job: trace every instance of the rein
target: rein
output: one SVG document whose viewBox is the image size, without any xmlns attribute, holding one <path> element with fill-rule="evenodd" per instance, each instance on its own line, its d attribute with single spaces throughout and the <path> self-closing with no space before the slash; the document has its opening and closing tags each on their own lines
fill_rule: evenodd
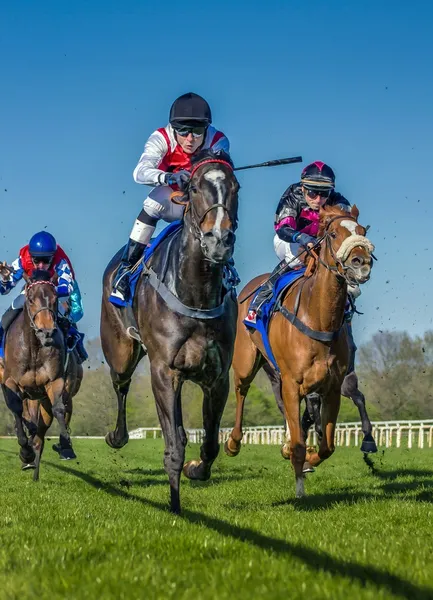
<svg viewBox="0 0 433 600">
<path fill-rule="evenodd" d="M 336 252 L 334 250 L 329 232 L 327 231 L 332 223 L 340 219 L 348 220 L 357 223 L 357 220 L 353 217 L 349 215 L 339 215 L 332 218 L 325 227 L 325 233 L 316 243 L 313 248 L 320 244 L 324 239 L 332 258 L 337 266 L 333 266 L 326 263 L 320 258 L 320 255 L 316 255 L 313 259 L 317 259 L 320 264 L 335 275 L 339 279 L 344 281 L 349 285 L 358 285 L 357 277 L 350 274 L 353 273 L 353 267 L 344 265 L 344 260 L 341 260 L 338 256 L 340 249 Z M 359 236 L 359 238 L 364 238 L 358 240 L 357 246 L 361 246 L 372 252 L 374 248 L 370 241 L 364 236 Z"/>
<path fill-rule="evenodd" d="M 167 269 L 171 246 L 176 236 L 176 232 L 169 240 L 165 253 L 165 258 L 159 275 L 150 267 L 143 262 L 143 272 L 148 282 L 165 302 L 171 310 L 181 315 L 191 318 L 208 320 L 222 317 L 226 311 L 227 302 L 236 302 L 236 295 L 233 283 L 228 288 L 221 303 L 217 307 L 210 309 L 202 309 L 190 307 L 182 303 L 176 295 L 165 285 L 164 280 Z M 204 234 L 200 227 L 206 216 L 209 212 L 217 208 L 223 208 L 229 215 L 229 210 L 224 203 L 217 203 L 212 205 L 201 215 L 198 214 L 194 204 L 191 200 L 183 201 L 178 192 L 174 192 L 171 198 L 174 203 L 186 206 L 184 216 L 189 210 L 191 214 L 191 226 L 190 230 L 194 237 L 200 241 L 200 245 L 203 249 L 205 245 L 204 238 Z M 193 176 L 200 167 L 207 164 L 221 164 L 227 166 L 233 173 L 233 166 L 225 160 L 209 158 L 198 163 L 192 168 L 190 179 L 185 191 L 189 195 L 194 186 L 191 182 Z M 203 260 L 209 260 L 205 255 Z M 236 221 L 233 228 L 236 229 Z"/>
<path fill-rule="evenodd" d="M 336 253 L 333 247 L 330 234 L 328 230 L 331 224 L 337 220 L 341 219 L 350 220 L 357 223 L 356 219 L 349 215 L 340 215 L 332 218 L 326 225 L 324 235 L 316 241 L 312 249 L 307 249 L 307 253 L 311 256 L 314 261 L 316 260 L 325 268 L 336 276 L 338 280 L 343 281 L 349 285 L 358 283 L 356 276 L 352 277 L 350 273 L 354 268 L 343 265 L 345 259 L 341 260 L 338 256 L 344 241 Z M 293 313 L 281 304 L 277 308 L 286 319 L 302 333 L 315 340 L 325 343 L 337 339 L 344 324 L 344 319 L 338 330 L 331 332 L 313 330 L 300 320 L 297 315 L 299 309 L 302 291 L 307 278 L 305 278 L 299 288 Z M 320 245 L 324 240 L 333 260 L 337 266 L 332 266 L 326 263 L 320 258 L 320 254 L 314 252 L 314 248 Z M 356 246 L 361 246 L 367 249 L 371 254 L 374 248 L 370 241 L 364 236 L 358 236 Z M 341 274 L 340 267 L 343 271 Z"/>
</svg>

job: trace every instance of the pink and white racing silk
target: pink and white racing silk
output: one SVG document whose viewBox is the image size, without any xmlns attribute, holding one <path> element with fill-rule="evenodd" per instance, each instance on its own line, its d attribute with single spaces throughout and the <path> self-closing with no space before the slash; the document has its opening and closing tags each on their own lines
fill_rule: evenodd
<svg viewBox="0 0 433 600">
<path fill-rule="evenodd" d="M 150 136 L 145 145 L 144 150 L 133 173 L 134 181 L 138 183 L 153 186 L 164 185 L 163 176 L 168 172 L 177 172 L 183 169 L 191 171 L 191 154 L 187 154 L 176 141 L 174 130 L 169 123 L 165 128 L 161 128 L 157 130 Z M 229 142 L 227 138 L 224 134 L 210 125 L 207 130 L 204 142 L 197 151 L 198 152 L 204 149 L 211 149 L 215 151 L 222 150 L 229 154 Z"/>
</svg>

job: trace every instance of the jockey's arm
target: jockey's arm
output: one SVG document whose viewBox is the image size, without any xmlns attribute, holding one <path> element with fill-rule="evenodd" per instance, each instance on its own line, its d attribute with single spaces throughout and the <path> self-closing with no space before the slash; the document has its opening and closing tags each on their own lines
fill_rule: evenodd
<svg viewBox="0 0 433 600">
<path fill-rule="evenodd" d="M 161 132 L 155 131 L 149 138 L 146 143 L 142 154 L 137 165 L 134 170 L 133 177 L 136 183 L 152 186 L 164 185 L 166 172 L 158 168 L 168 150 L 167 142 Z"/>
<path fill-rule="evenodd" d="M 74 280 L 73 291 L 70 296 L 70 309 L 69 318 L 76 324 L 83 316 L 84 312 L 81 294 L 78 284 L 76 280 Z"/>
<path fill-rule="evenodd" d="M 279 202 L 276 212 L 274 224 L 274 228 L 276 233 L 281 240 L 290 243 L 294 242 L 293 238 L 297 232 L 297 221 L 298 211 L 296 206 L 294 206 L 290 196 L 290 192 L 292 185 L 283 194 Z"/>
<path fill-rule="evenodd" d="M 73 290 L 74 286 L 74 280 L 72 274 L 72 270 L 70 266 L 66 260 L 63 259 L 56 265 L 55 270 L 58 276 L 57 289 L 57 294 L 59 298 L 70 296 Z"/>
<path fill-rule="evenodd" d="M 11 265 L 11 269 L 8 274 L 9 275 L 4 276 L 0 274 L 0 294 L 5 295 L 9 293 L 17 284 L 22 278 L 24 273 L 24 269 L 22 267 L 20 258 L 15 259 Z"/>
</svg>

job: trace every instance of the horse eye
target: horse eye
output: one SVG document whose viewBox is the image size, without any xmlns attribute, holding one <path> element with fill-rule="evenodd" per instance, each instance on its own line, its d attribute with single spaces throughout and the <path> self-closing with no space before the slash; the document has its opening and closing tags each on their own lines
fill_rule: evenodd
<svg viewBox="0 0 433 600">
<path fill-rule="evenodd" d="M 190 191 L 194 193 L 198 192 L 197 191 L 197 190 L 196 186 L 192 185 L 190 185 Z"/>
<path fill-rule="evenodd" d="M 331 232 L 330 235 L 334 240 L 337 236 L 338 235 L 334 232 Z"/>
</svg>

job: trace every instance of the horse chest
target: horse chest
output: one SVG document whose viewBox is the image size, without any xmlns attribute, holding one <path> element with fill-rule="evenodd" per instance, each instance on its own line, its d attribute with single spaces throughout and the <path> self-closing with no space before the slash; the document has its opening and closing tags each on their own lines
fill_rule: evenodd
<svg viewBox="0 0 433 600">
<path fill-rule="evenodd" d="M 212 377 L 218 377 L 223 368 L 223 364 L 221 353 L 218 344 L 213 340 L 209 340 L 200 336 L 196 336 L 187 340 L 180 348 L 174 360 L 174 367 L 183 371 L 194 373 L 204 373 Z"/>
<path fill-rule="evenodd" d="M 41 368 L 36 370 L 29 370 L 23 374 L 18 383 L 20 388 L 29 395 L 32 391 L 33 393 L 35 388 L 39 388 L 43 387 L 50 382 L 52 378 L 45 368 Z"/>
</svg>

